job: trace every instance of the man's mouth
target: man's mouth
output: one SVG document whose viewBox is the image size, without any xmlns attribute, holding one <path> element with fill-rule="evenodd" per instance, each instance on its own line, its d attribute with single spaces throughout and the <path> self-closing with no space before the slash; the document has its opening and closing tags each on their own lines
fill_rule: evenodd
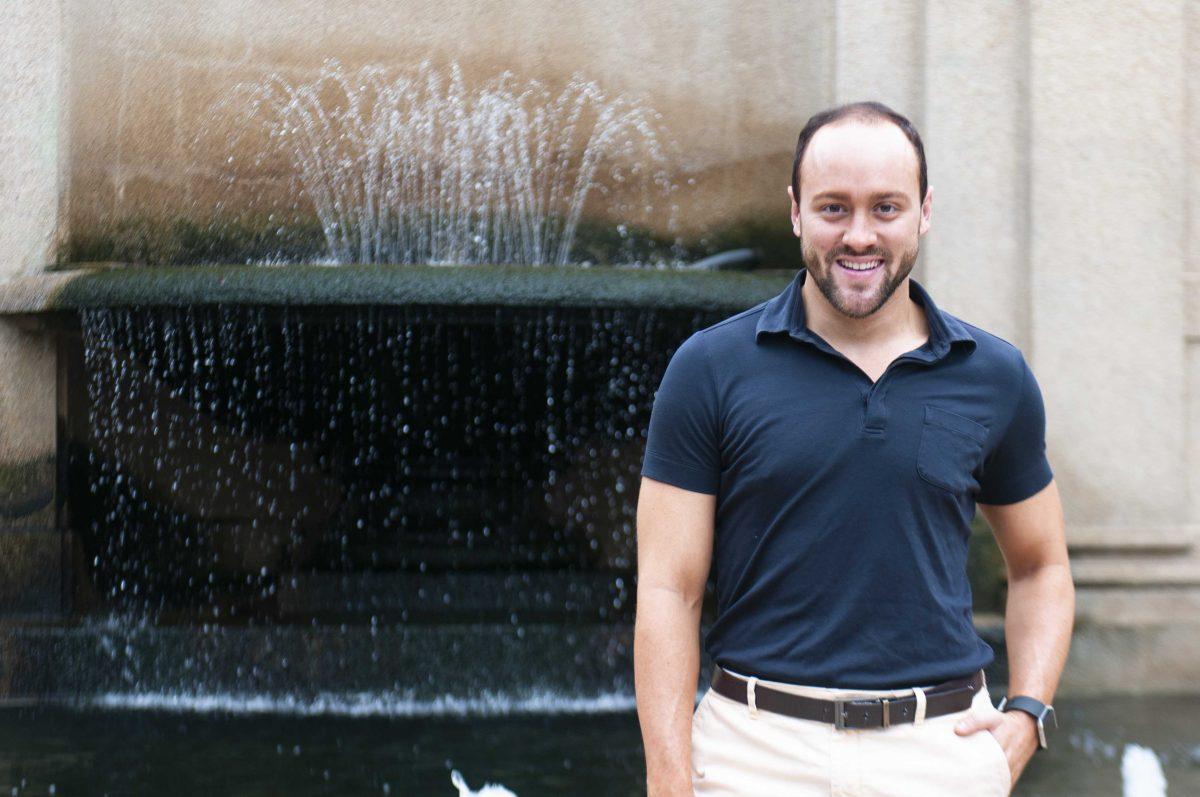
<svg viewBox="0 0 1200 797">
<path fill-rule="evenodd" d="M 843 269 L 849 272 L 857 274 L 862 274 L 869 273 L 883 266 L 884 259 L 855 260 L 840 258 L 834 261 Z"/>
</svg>

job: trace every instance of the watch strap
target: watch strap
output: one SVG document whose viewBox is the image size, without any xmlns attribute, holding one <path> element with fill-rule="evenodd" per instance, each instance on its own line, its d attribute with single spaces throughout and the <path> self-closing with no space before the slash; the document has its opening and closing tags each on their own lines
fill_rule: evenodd
<svg viewBox="0 0 1200 797">
<path fill-rule="evenodd" d="M 1048 715 L 1054 723 L 1054 727 L 1057 728 L 1057 721 L 1056 714 L 1052 706 L 1043 703 L 1029 696 L 1018 695 L 1011 697 L 1003 697 L 997 709 L 1003 712 L 1018 710 L 1033 716 L 1037 723 L 1039 747 L 1044 750 L 1048 747 L 1045 730 L 1045 719 Z"/>
</svg>

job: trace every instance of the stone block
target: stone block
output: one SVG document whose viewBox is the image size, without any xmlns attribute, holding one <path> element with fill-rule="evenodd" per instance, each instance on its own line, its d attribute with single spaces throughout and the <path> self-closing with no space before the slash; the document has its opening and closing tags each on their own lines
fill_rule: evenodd
<svg viewBox="0 0 1200 797">
<path fill-rule="evenodd" d="M 1200 623 L 1183 619 L 1170 622 L 1161 617 L 1155 625 L 1111 625 L 1088 622 L 1078 622 L 1073 636 L 1071 649 L 1060 685 L 1059 694 L 1072 697 L 1113 694 L 1193 694 L 1200 679 Z"/>
<path fill-rule="evenodd" d="M 23 462 L 0 462 L 0 535 L 6 531 L 31 529 L 46 530 L 53 528 L 55 523 L 55 486 L 56 470 L 53 458 L 47 457 Z"/>
<path fill-rule="evenodd" d="M 54 530 L 0 531 L 0 619 L 34 620 L 58 619 L 62 612 L 62 542 L 60 533 Z"/>
</svg>

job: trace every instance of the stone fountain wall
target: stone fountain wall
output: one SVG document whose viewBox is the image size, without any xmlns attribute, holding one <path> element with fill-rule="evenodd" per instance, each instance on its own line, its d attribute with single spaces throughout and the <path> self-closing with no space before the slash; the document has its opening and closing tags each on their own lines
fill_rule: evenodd
<svg viewBox="0 0 1200 797">
<path fill-rule="evenodd" d="M 747 220 L 774 236 L 785 223 L 784 185 L 794 134 L 807 115 L 834 102 L 875 97 L 910 114 L 925 134 L 936 212 L 917 275 L 947 309 L 1018 344 L 1032 363 L 1048 403 L 1050 456 L 1063 494 L 1079 598 L 1079 629 L 1063 687 L 1077 691 L 1195 688 L 1200 637 L 1200 205 L 1191 200 L 1200 188 L 1200 6 L 1177 0 L 1136 4 L 1031 0 L 1021 4 L 907 0 L 891 2 L 614 4 L 515 2 L 489 9 L 474 3 L 358 3 L 352 13 L 305 0 L 268 4 L 63 1 L 21 5 L 2 32 L 5 73 L 21 76 L 0 89 L 8 119 L 0 144 L 0 273 L 40 272 L 64 251 L 59 242 L 150 214 L 170 215 L 208 202 L 213 151 L 188 151 L 195 119 L 220 88 L 274 70 L 309 75 L 327 55 L 352 63 L 455 60 L 472 76 L 504 69 L 553 83 L 578 70 L 613 92 L 636 94 L 661 113 L 678 144 L 678 230 L 693 235 Z M 52 446 L 53 371 L 44 341 L 5 320 L 2 341 L 6 380 L 0 395 L 0 452 L 33 480 Z M 49 557 L 43 509 L 6 522 L 6 546 L 17 547 L 18 534 L 44 534 L 35 556 Z M 269 188 L 281 175 L 266 168 L 254 178 Z"/>
</svg>

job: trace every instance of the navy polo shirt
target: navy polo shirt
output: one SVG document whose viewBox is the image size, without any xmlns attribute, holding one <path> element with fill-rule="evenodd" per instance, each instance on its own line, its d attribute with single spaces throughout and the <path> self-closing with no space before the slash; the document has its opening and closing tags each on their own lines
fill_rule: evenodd
<svg viewBox="0 0 1200 797">
<path fill-rule="evenodd" d="M 826 687 L 884 689 L 931 684 L 968 674 L 990 664 L 995 654 L 974 629 L 966 560 L 975 503 L 1008 504 L 1030 497 L 1048 485 L 1053 475 L 1045 455 L 1043 401 L 1034 377 L 1017 347 L 939 310 L 927 292 L 910 278 L 910 295 L 925 311 L 930 334 L 925 344 L 896 358 L 876 382 L 806 326 L 801 290 L 807 272 L 802 268 L 788 287 L 775 298 L 690 336 L 673 355 L 654 400 L 642 472 L 648 478 L 717 497 L 713 559 L 718 614 L 704 641 L 712 660 L 734 671 L 763 678 Z"/>
</svg>

